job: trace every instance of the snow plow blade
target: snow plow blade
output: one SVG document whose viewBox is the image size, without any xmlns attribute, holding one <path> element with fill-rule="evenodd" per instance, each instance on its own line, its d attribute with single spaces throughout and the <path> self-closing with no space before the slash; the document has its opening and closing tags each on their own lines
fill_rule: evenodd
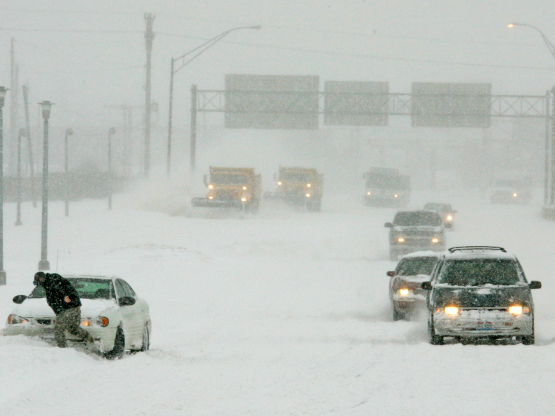
<svg viewBox="0 0 555 416">
<path fill-rule="evenodd" d="M 227 200 L 216 200 L 205 198 L 193 198 L 191 202 L 193 207 L 216 208 L 231 208 L 239 210 L 243 208 L 243 204 L 241 201 Z"/>
</svg>

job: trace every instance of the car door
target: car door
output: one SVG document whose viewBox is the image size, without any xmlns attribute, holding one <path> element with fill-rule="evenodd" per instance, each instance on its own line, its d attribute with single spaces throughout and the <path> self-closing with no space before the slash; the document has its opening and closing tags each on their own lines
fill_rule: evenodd
<svg viewBox="0 0 555 416">
<path fill-rule="evenodd" d="M 129 325 L 132 330 L 134 343 L 137 347 L 141 345 L 144 325 L 143 311 L 143 307 L 142 302 L 128 283 L 120 278 L 121 283 L 126 294 L 126 296 L 133 298 L 136 304 L 127 306 L 131 311 L 131 315 Z"/>
<path fill-rule="evenodd" d="M 121 306 L 120 304 L 119 309 L 120 309 L 123 321 L 123 328 L 126 340 L 126 349 L 132 348 L 136 343 L 137 334 L 136 333 L 137 330 L 135 322 L 135 312 L 134 305 L 129 305 Z M 118 301 L 123 297 L 129 296 L 129 294 L 126 290 L 121 279 L 116 279 L 115 284 Z"/>
</svg>

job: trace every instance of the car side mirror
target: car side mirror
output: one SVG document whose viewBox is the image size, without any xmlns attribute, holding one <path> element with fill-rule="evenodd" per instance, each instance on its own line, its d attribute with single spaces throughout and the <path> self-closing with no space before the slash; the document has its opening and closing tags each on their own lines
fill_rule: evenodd
<svg viewBox="0 0 555 416">
<path fill-rule="evenodd" d="M 421 284 L 421 288 L 425 290 L 432 290 L 432 286 L 431 282 L 424 282 Z"/>
<path fill-rule="evenodd" d="M 395 272 L 393 271 L 387 271 L 386 275 L 390 277 L 394 277 L 395 276 Z"/>
<path fill-rule="evenodd" d="M 120 298 L 119 299 L 119 305 L 122 306 L 131 306 L 135 304 L 136 302 L 134 298 L 132 297 L 122 297 Z"/>
<path fill-rule="evenodd" d="M 542 285 L 540 281 L 531 281 L 529 284 L 530 289 L 541 289 Z"/>
<path fill-rule="evenodd" d="M 386 222 L 384 225 L 384 227 L 389 228 L 393 228 L 393 226 L 391 222 Z"/>
<path fill-rule="evenodd" d="M 205 186 L 209 186 L 208 185 L 207 175 L 204 175 L 203 177 L 203 181 L 205 185 Z"/>
<path fill-rule="evenodd" d="M 445 222 L 444 227 L 450 229 L 448 228 L 452 228 L 452 224 L 450 223 L 446 223 Z"/>
<path fill-rule="evenodd" d="M 18 295 L 13 298 L 13 302 L 17 304 L 22 304 L 27 298 L 27 296 L 23 295 Z"/>
</svg>

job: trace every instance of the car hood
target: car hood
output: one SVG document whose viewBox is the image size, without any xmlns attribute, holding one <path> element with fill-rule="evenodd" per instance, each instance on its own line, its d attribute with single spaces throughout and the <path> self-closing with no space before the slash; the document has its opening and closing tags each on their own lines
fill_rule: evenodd
<svg viewBox="0 0 555 416">
<path fill-rule="evenodd" d="M 418 274 L 420 275 L 406 276 L 400 275 L 396 276 L 399 280 L 411 283 L 419 283 L 426 282 L 431 280 L 431 276 L 430 275 Z"/>
<path fill-rule="evenodd" d="M 435 304 L 438 306 L 444 306 L 451 304 L 461 307 L 474 308 L 479 308 L 484 307 L 488 308 L 501 307 L 508 307 L 515 304 L 519 304 L 529 306 L 533 305 L 531 293 L 528 285 L 500 286 L 490 286 L 490 285 L 475 287 L 461 287 L 445 286 L 438 284 L 434 289 Z"/>
<path fill-rule="evenodd" d="M 12 312 L 12 313 L 23 317 L 54 317 L 55 315 L 53 311 L 47 303 L 45 298 L 28 299 L 21 304 L 16 306 Z M 81 299 L 82 304 L 81 309 L 81 317 L 92 317 L 97 316 L 104 311 L 116 307 L 116 304 L 114 300 L 100 299 Z"/>
<path fill-rule="evenodd" d="M 395 225 L 394 227 L 395 231 L 429 231 L 440 232 L 444 229 L 443 228 L 442 226 L 401 226 Z"/>
</svg>

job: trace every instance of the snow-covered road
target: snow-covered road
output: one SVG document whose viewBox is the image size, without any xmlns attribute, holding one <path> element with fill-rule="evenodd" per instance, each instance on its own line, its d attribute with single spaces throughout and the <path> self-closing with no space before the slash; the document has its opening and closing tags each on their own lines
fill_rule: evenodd
<svg viewBox="0 0 555 416">
<path fill-rule="evenodd" d="M 518 256 L 530 280 L 541 280 L 545 288 L 534 292 L 536 307 L 536 346 L 459 345 L 431 346 L 427 342 L 425 321 L 392 322 L 388 297 L 386 271 L 395 268 L 388 258 L 386 221 L 391 221 L 395 209 L 364 208 L 356 197 L 324 201 L 324 212 L 316 214 L 262 209 L 258 217 L 211 219 L 176 216 L 133 209 L 120 196 L 110 213 L 104 201 L 85 201 L 73 204 L 71 218 L 63 217 L 63 203 L 52 202 L 49 253 L 51 268 L 62 274 L 71 272 L 121 275 L 150 303 L 153 325 L 152 350 L 111 362 L 70 349 L 61 350 L 35 339 L 0 336 L 0 414 L 8 416 L 43 415 L 380 415 L 555 415 L 555 284 L 555 224 L 539 218 L 539 203 L 526 206 L 492 206 L 475 197 L 441 198 L 459 210 L 455 231 L 448 233 L 448 245 L 501 245 Z M 13 227 L 13 205 L 6 205 L 5 257 L 8 285 L 0 288 L 0 318 L 3 322 L 13 306 L 12 296 L 29 292 L 40 254 L 40 212 L 26 204 L 23 208 L 24 227 Z M 413 207 L 421 207 L 432 195 L 415 197 Z"/>
</svg>

